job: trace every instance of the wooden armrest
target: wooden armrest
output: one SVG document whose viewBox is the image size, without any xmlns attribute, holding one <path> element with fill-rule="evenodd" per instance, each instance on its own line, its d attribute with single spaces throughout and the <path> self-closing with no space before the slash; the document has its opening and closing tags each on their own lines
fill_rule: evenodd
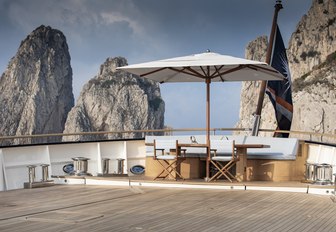
<svg viewBox="0 0 336 232">
<path fill-rule="evenodd" d="M 156 148 L 153 150 L 157 151 L 161 151 L 161 153 L 163 156 L 165 149 Z M 153 153 L 156 154 L 156 153 L 157 152 Z"/>
<path fill-rule="evenodd" d="M 181 157 L 185 157 L 186 153 L 186 150 L 188 149 L 180 149 L 180 155 Z"/>
<path fill-rule="evenodd" d="M 218 149 L 210 149 L 210 155 L 211 157 L 211 152 L 215 153 L 214 154 L 214 156 L 216 156 L 217 150 Z"/>
</svg>

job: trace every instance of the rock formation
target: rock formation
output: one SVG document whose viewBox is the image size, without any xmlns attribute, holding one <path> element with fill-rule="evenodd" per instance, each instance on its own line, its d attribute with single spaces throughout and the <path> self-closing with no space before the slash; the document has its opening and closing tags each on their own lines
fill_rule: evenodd
<svg viewBox="0 0 336 232">
<path fill-rule="evenodd" d="M 252 81 L 246 81 L 242 83 L 241 97 L 240 106 L 240 119 L 236 126 L 236 127 L 241 128 L 251 128 L 253 124 L 253 114 L 256 110 L 257 106 L 257 101 L 259 94 L 260 82 Z M 266 57 L 267 45 L 268 45 L 267 36 L 261 36 L 256 39 L 248 44 L 245 51 L 245 57 L 252 60 L 265 61 Z M 273 107 L 270 102 L 266 94 L 263 104 L 262 116 L 262 120 L 260 126 L 262 128 L 275 128 L 275 119 Z"/>
<path fill-rule="evenodd" d="M 313 70 L 302 76 L 294 80 L 293 85 L 293 90 L 294 114 L 292 125 L 292 130 L 301 131 L 306 131 L 315 132 L 323 134 L 336 134 L 336 123 L 335 125 L 336 117 L 336 51 L 327 57 L 326 61 L 319 65 L 314 67 Z M 307 136 L 303 136 L 302 138 L 320 141 L 336 143 L 336 140 L 326 136 L 317 136 L 313 137 Z"/>
<path fill-rule="evenodd" d="M 335 116 L 336 114 L 336 70 L 335 66 L 336 62 L 336 0 L 313 0 L 313 4 L 307 15 L 303 16 L 289 42 L 289 48 L 287 52 L 293 84 L 292 88 L 293 92 L 293 98 L 294 112 L 292 126 L 291 130 L 331 134 L 336 134 Z M 241 98 L 240 119 L 236 127 L 251 128 L 253 119 L 252 113 L 256 111 L 257 100 L 259 92 L 259 83 L 255 82 L 244 82 L 242 85 Z M 246 58 L 264 61 L 267 47 L 267 40 L 264 35 L 249 43 L 246 50 Z M 267 95 L 265 95 L 262 114 L 261 128 L 276 129 L 276 124 L 273 107 L 270 102 Z M 323 137 L 313 138 L 327 142 L 336 142 L 328 136 Z M 312 138 L 303 136 L 304 140 Z"/>
<path fill-rule="evenodd" d="M 153 129 L 162 129 L 164 125 L 164 102 L 161 97 L 159 84 L 154 82 L 120 70 L 116 70 L 117 67 L 128 65 L 125 58 L 117 57 L 115 58 L 108 58 L 100 68 L 99 74 L 89 81 L 83 88 L 81 92 L 76 105 L 70 112 L 65 127 L 64 133 L 107 131 L 123 131 Z M 63 140 L 80 140 L 126 138 L 142 137 L 141 133 L 121 134 L 115 134 L 88 136 L 64 137 Z"/>
<path fill-rule="evenodd" d="M 293 81 L 312 70 L 316 66 L 325 61 L 328 55 L 335 51 L 336 47 L 336 0 L 312 0 L 312 6 L 306 15 L 304 15 L 298 24 L 295 31 L 290 38 L 288 50 L 288 59 L 291 66 L 292 78 Z"/>
<path fill-rule="evenodd" d="M 2 136 L 59 133 L 63 131 L 67 115 L 74 104 L 74 100 L 72 90 L 72 70 L 70 64 L 70 57 L 67 44 L 66 39 L 63 33 L 50 27 L 40 26 L 29 35 L 21 44 L 16 55 L 11 59 L 7 68 L 0 78 L 0 133 Z M 53 141 L 58 140 L 55 138 L 44 139 L 24 140 L 28 143 L 32 142 Z M 23 143 L 22 139 L 18 142 Z"/>
</svg>

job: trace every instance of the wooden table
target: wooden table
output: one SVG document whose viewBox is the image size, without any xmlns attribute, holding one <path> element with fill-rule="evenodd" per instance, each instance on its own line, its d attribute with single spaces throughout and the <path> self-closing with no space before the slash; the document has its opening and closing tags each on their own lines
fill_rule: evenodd
<svg viewBox="0 0 336 232">
<path fill-rule="evenodd" d="M 269 145 L 259 144 L 235 144 L 236 151 L 239 158 L 239 160 L 236 165 L 236 177 L 237 181 L 242 182 L 244 182 L 248 180 L 247 175 L 247 149 L 250 148 L 267 148 L 271 147 Z"/>
<path fill-rule="evenodd" d="M 242 182 L 244 182 L 248 180 L 247 175 L 247 149 L 250 148 L 267 148 L 271 147 L 269 145 L 259 144 L 235 144 L 236 151 L 238 156 L 240 160 L 237 162 L 236 167 L 236 175 L 237 181 Z M 193 144 L 185 143 L 183 144 L 178 144 L 179 150 L 183 147 L 187 148 L 190 147 L 205 148 L 209 149 L 208 145 L 206 144 Z M 207 159 L 209 158 L 208 156 Z"/>
<path fill-rule="evenodd" d="M 240 160 L 237 162 L 236 167 L 236 177 L 237 181 L 242 182 L 248 181 L 247 174 L 247 149 L 250 148 L 267 148 L 271 147 L 269 145 L 259 144 L 235 144 L 236 151 L 238 156 Z M 209 149 L 209 147 L 207 144 L 189 143 L 179 143 L 178 146 L 179 149 L 191 147 L 189 148 L 205 148 Z M 146 143 L 146 146 L 153 146 L 153 143 Z M 209 158 L 208 156 L 207 159 Z"/>
</svg>

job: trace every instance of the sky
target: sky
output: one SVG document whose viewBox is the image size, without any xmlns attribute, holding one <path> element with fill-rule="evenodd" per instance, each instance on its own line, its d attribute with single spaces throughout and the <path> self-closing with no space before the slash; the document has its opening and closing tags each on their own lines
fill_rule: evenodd
<svg viewBox="0 0 336 232">
<path fill-rule="evenodd" d="M 225 55 L 229 55 L 243 58 L 245 54 L 245 47 L 249 42 L 262 35 L 269 35 L 274 11 L 275 0 L 121 0 L 0 0 L 0 73 L 4 72 L 10 60 L 16 53 L 21 41 L 25 39 L 28 34 L 42 24 L 62 31 L 66 37 L 71 57 L 71 64 L 73 72 L 73 89 L 76 100 L 84 84 L 98 73 L 100 65 L 109 57 L 121 56 L 126 58 L 130 64 L 201 53 L 207 50 Z M 176 84 L 170 83 L 161 85 L 161 94 L 166 104 L 165 119 L 165 125 L 175 128 L 205 128 L 205 83 L 182 83 Z M 211 128 L 230 128 L 234 127 L 239 118 L 241 83 L 237 82 L 227 83 L 211 83 Z M 286 46 L 299 21 L 309 10 L 313 0 L 282 0 L 284 8 L 279 12 L 278 23 Z"/>
</svg>

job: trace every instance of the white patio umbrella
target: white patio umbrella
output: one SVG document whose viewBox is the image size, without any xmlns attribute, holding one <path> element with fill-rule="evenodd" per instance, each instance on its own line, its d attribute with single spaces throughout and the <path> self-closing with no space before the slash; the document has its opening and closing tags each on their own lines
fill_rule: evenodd
<svg viewBox="0 0 336 232">
<path fill-rule="evenodd" d="M 162 83 L 173 82 L 206 82 L 206 133 L 207 155 L 208 155 L 206 177 L 209 178 L 210 139 L 210 82 L 240 81 L 274 80 L 283 80 L 283 76 L 267 63 L 249 60 L 210 52 L 187 56 L 142 63 L 120 67 L 119 69 Z"/>
</svg>

